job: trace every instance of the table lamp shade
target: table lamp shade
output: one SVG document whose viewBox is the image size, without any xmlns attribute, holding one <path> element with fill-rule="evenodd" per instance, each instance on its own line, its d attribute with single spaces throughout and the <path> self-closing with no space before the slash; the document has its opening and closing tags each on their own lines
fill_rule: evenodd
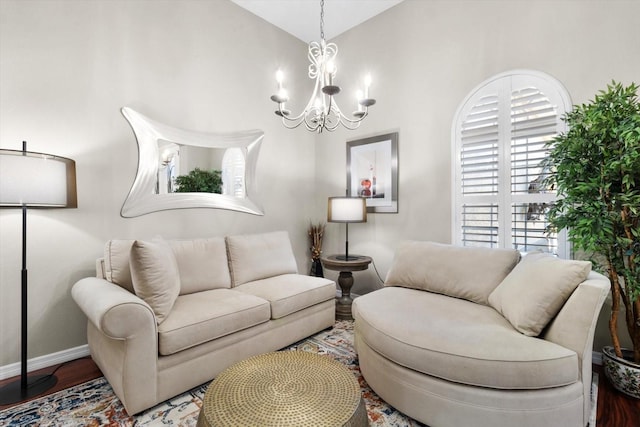
<svg viewBox="0 0 640 427">
<path fill-rule="evenodd" d="M 77 201 L 75 167 L 75 162 L 67 158 L 47 154 L 15 150 L 0 150 L 0 207 L 17 207 L 27 206 L 31 208 L 77 208 Z"/>
<path fill-rule="evenodd" d="M 328 208 L 327 221 L 332 222 L 352 223 L 359 222 L 366 222 L 367 218 L 366 203 L 366 199 L 359 197 L 330 197 L 328 200 Z"/>
</svg>

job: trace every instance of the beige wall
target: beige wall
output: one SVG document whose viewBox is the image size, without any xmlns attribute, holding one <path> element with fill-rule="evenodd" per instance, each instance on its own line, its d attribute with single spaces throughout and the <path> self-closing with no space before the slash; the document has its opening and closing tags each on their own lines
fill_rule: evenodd
<svg viewBox="0 0 640 427">
<path fill-rule="evenodd" d="M 565 85 L 574 104 L 585 102 L 612 80 L 640 83 L 640 60 L 639 1 L 536 0 L 508 1 L 407 0 L 334 40 L 339 46 L 339 83 L 351 99 L 349 88 L 356 87 L 354 79 L 369 69 L 373 78 L 371 92 L 378 102 L 370 111 L 370 116 L 357 131 L 323 134 L 316 145 L 318 207 L 326 205 L 326 196 L 344 194 L 346 154 L 345 141 L 397 130 L 399 134 L 399 214 L 370 214 L 367 224 L 352 224 L 349 229 L 350 251 L 371 255 L 382 277 L 386 276 L 396 244 L 403 239 L 425 239 L 443 242 L 451 242 L 451 127 L 455 112 L 463 98 L 485 79 L 502 72 L 520 68 L 538 70 L 552 75 Z M 325 252 L 343 251 L 344 225 L 328 224 Z M 374 272 L 355 273 L 354 293 L 363 293 L 380 286 Z M 599 349 L 609 341 L 603 316 L 595 349 Z"/>
<path fill-rule="evenodd" d="M 306 45 L 228 1 L 121 1 L 107 0 L 77 1 L 0 1 L 0 147 L 21 150 L 21 140 L 27 140 L 29 149 L 73 158 L 77 163 L 78 210 L 29 211 L 28 224 L 29 316 L 29 359 L 85 344 L 85 318 L 70 297 L 71 286 L 80 278 L 94 274 L 94 259 L 100 255 L 105 241 L 110 238 L 148 238 L 158 235 L 183 238 L 283 229 L 291 234 L 300 269 L 308 269 L 306 227 L 313 212 L 314 164 L 314 135 L 300 129 L 293 131 L 284 129 L 273 112 L 274 106 L 269 97 L 275 90 L 274 72 L 281 63 L 287 65 L 291 74 L 305 75 Z M 264 208 L 264 217 L 228 211 L 201 209 L 158 212 L 131 219 L 120 218 L 120 210 L 136 174 L 138 145 L 130 128 L 118 109 L 127 105 L 158 121 L 188 129 L 216 132 L 262 129 L 265 133 L 257 168 L 259 199 Z M 21 216 L 18 210 L 0 210 L 0 367 L 19 361 L 20 312 Z"/>
<path fill-rule="evenodd" d="M 93 274 L 93 263 L 108 238 L 191 237 L 283 229 L 291 234 L 300 269 L 307 269 L 306 225 L 325 218 L 327 196 L 345 194 L 345 141 L 396 130 L 400 132 L 400 212 L 396 215 L 370 215 L 368 223 L 350 227 L 350 250 L 371 255 L 384 278 L 397 243 L 405 238 L 450 242 L 451 190 L 450 126 L 459 103 L 478 83 L 497 73 L 516 68 L 536 69 L 553 75 L 565 84 L 575 103 L 584 102 L 613 78 L 623 82 L 640 81 L 640 34 L 637 30 L 640 1 L 502 1 L 408 0 L 339 37 L 339 82 L 344 91 L 339 100 L 349 112 L 357 80 L 367 71 L 373 75 L 372 95 L 379 101 L 359 131 L 315 135 L 302 130 L 286 131 L 273 116 L 274 70 L 283 64 L 290 93 L 306 95 L 306 45 L 225 0 L 191 1 L 24 1 L 0 0 L 0 147 L 20 149 L 20 141 L 28 140 L 30 149 L 71 157 L 77 161 L 79 209 L 29 212 L 29 358 L 85 344 L 85 321 L 68 294 L 77 279 Z M 257 173 L 265 217 L 205 209 L 158 212 L 132 219 L 121 219 L 119 212 L 136 172 L 137 150 L 133 134 L 118 110 L 126 105 L 167 124 L 203 131 L 230 131 L 257 128 L 266 131 Z M 19 360 L 20 214 L 16 211 L 1 210 L 0 225 L 0 367 Z M 324 253 L 341 252 L 344 242 L 344 225 L 328 224 Z M 373 269 L 356 274 L 355 292 L 365 292 L 378 286 Z"/>
</svg>

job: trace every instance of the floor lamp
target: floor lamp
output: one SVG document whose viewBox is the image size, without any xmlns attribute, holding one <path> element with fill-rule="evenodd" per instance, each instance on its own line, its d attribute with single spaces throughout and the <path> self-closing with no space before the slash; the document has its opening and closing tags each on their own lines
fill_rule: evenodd
<svg viewBox="0 0 640 427">
<path fill-rule="evenodd" d="M 26 256 L 27 208 L 77 208 L 75 165 L 73 160 L 53 155 L 26 151 L 26 142 L 24 142 L 22 151 L 0 149 L 0 208 L 20 208 L 22 212 L 22 259 L 21 282 L 21 372 L 20 379 L 12 382 L 0 388 L 0 405 L 4 405 L 19 402 L 41 394 L 52 387 L 58 382 L 54 375 L 36 375 L 28 376 L 27 371 L 27 277 Z"/>
<path fill-rule="evenodd" d="M 327 221 L 332 222 L 345 223 L 346 227 L 345 252 L 344 256 L 340 255 L 335 258 L 345 261 L 355 260 L 360 257 L 352 255 L 349 257 L 348 228 L 349 223 L 366 222 L 367 216 L 366 199 L 361 197 L 330 197 L 328 200 L 328 208 Z"/>
</svg>

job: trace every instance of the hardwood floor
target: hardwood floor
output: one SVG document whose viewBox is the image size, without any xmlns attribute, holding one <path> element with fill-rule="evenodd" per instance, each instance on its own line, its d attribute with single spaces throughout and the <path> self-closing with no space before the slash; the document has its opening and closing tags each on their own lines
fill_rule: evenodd
<svg viewBox="0 0 640 427">
<path fill-rule="evenodd" d="M 615 390 L 605 378 L 600 366 L 594 364 L 593 371 L 599 373 L 598 407 L 597 414 L 597 427 L 635 427 L 640 425 L 640 400 L 630 398 Z M 55 392 L 90 380 L 102 376 L 101 372 L 90 358 L 86 357 L 62 364 L 55 373 L 58 379 L 56 386 L 47 392 L 47 394 Z M 58 367 L 51 367 L 34 372 L 34 374 L 48 374 Z M 0 381 L 1 387 L 16 378 Z M 1 410 L 15 405 L 0 405 Z"/>
<path fill-rule="evenodd" d="M 102 376 L 102 373 L 89 356 L 78 359 L 59 365 L 38 370 L 30 373 L 36 375 L 42 375 L 52 373 L 55 369 L 55 374 L 58 379 L 56 385 L 42 395 L 50 394 L 82 383 Z M 1 387 L 15 380 L 19 379 L 19 377 L 15 377 L 0 381 L 0 387 Z M 0 410 L 8 408 L 18 404 L 10 404 L 8 405 L 0 405 Z M 42 397 L 40 395 L 33 398 Z"/>
<path fill-rule="evenodd" d="M 596 427 L 635 427 L 640 425 L 640 400 L 634 399 L 619 392 L 615 389 L 605 377 L 601 366 L 593 365 L 593 370 L 599 374 L 599 381 L 597 410 Z"/>
</svg>

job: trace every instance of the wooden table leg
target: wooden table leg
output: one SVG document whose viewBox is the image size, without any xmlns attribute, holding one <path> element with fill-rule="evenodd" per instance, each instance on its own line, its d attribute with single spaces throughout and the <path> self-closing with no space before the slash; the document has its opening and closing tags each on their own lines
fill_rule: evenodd
<svg viewBox="0 0 640 427">
<path fill-rule="evenodd" d="M 341 289 L 341 297 L 336 298 L 336 318 L 340 320 L 353 320 L 351 308 L 353 300 L 349 294 L 354 282 L 352 272 L 348 271 L 343 271 L 339 273 L 338 283 Z"/>
</svg>

